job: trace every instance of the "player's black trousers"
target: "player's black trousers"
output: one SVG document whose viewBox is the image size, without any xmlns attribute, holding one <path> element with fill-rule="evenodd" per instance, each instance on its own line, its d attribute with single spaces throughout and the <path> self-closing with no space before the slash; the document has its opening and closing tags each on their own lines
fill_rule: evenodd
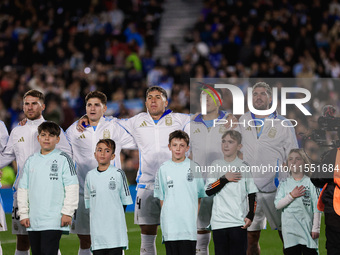
<svg viewBox="0 0 340 255">
<path fill-rule="evenodd" d="M 245 229 L 241 229 L 241 226 L 238 227 L 226 228 L 223 229 L 213 230 L 213 238 L 215 249 L 215 255 L 246 255 L 247 247 L 247 230 Z"/>
<path fill-rule="evenodd" d="M 118 247 L 118 248 L 105 249 L 95 250 L 93 251 L 93 255 L 122 255 L 123 249 L 122 247 Z"/>
<path fill-rule="evenodd" d="M 47 230 L 43 231 L 28 231 L 29 241 L 30 241 L 31 249 L 33 255 L 57 255 L 58 253 L 60 238 L 61 240 L 62 231 L 58 230 Z"/>
<path fill-rule="evenodd" d="M 313 249 L 309 248 L 305 245 L 298 245 L 284 249 L 284 251 L 285 255 L 316 255 L 318 254 L 316 249 Z"/>
<path fill-rule="evenodd" d="M 166 255 L 195 255 L 196 253 L 196 241 L 184 240 L 181 240 L 177 241 L 167 241 L 163 243 L 165 243 L 166 251 Z"/>
</svg>

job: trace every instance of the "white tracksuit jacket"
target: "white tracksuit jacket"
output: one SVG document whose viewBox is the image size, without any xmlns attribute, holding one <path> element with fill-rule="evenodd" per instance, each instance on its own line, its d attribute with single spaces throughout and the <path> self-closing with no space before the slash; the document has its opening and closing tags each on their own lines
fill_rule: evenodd
<svg viewBox="0 0 340 255">
<path fill-rule="evenodd" d="M 171 153 L 168 148 L 169 134 L 176 130 L 183 130 L 190 134 L 190 125 L 187 124 L 190 122 L 190 116 L 185 114 L 174 113 L 170 110 L 166 110 L 165 112 L 156 125 L 149 113 L 144 112 L 138 114 L 130 119 L 122 120 L 119 122 L 134 138 L 139 150 L 139 169 L 137 177 L 137 183 L 154 183 L 156 174 L 161 164 L 170 159 L 171 159 Z"/>
<path fill-rule="evenodd" d="M 194 115 L 190 124 L 190 141 L 193 160 L 201 166 L 211 166 L 212 162 L 218 159 L 222 159 L 223 155 L 221 147 L 221 138 L 224 133 L 228 130 L 224 125 L 216 125 L 213 127 L 208 128 L 204 123 L 202 119 L 202 115 L 200 114 L 195 117 Z M 220 110 L 218 120 L 226 119 L 228 114 Z"/>
<path fill-rule="evenodd" d="M 13 186 L 14 191 L 18 190 L 17 189 L 18 183 L 22 175 L 22 171 L 27 158 L 40 150 L 40 145 L 37 139 L 38 133 L 38 126 L 46 120 L 42 116 L 40 119 L 34 120 L 27 120 L 27 123 L 23 126 L 18 126 L 13 129 L 10 134 L 8 142 L 4 150 L 0 154 L 0 169 L 10 164 L 14 160 L 16 160 L 18 169 L 15 182 Z M 71 146 L 68 141 L 63 130 L 61 128 L 60 140 L 56 147 L 57 148 L 67 153 L 72 158 L 72 150 Z"/>
<path fill-rule="evenodd" d="M 6 145 L 9 137 L 7 129 L 5 125 L 1 120 L 0 122 L 0 152 L 2 152 Z"/>
<path fill-rule="evenodd" d="M 263 127 L 262 132 L 259 138 L 257 138 L 257 133 L 256 128 L 248 125 L 248 121 L 252 121 L 254 116 L 249 112 L 246 112 L 237 122 L 242 123 L 237 126 L 236 130 L 240 131 L 242 135 L 242 146 L 243 158 L 251 167 L 256 166 L 260 168 L 252 172 L 256 186 L 262 192 L 273 192 L 276 190 L 275 181 L 276 173 L 272 171 L 267 171 L 262 167 L 266 167 L 273 166 L 271 167 L 281 166 L 283 162 L 285 162 L 291 149 L 298 148 L 298 145 L 294 128 L 290 121 L 275 112 L 267 117 Z M 279 173 L 279 179 L 284 179 L 290 174 L 286 173 Z M 253 126 L 256 125 L 253 121 L 249 123 Z M 290 127 L 285 127 L 281 124 L 284 119 L 284 125 Z M 245 125 L 242 124 L 245 120 Z"/>
<path fill-rule="evenodd" d="M 66 131 L 66 135 L 72 146 L 73 150 L 73 157 L 76 163 L 76 167 L 79 184 L 79 192 L 82 196 L 84 193 L 84 184 L 87 173 L 92 169 L 97 168 L 98 164 L 94 156 L 96 145 L 99 140 L 108 138 L 114 140 L 116 145 L 115 154 L 115 159 L 110 163 L 118 168 L 121 168 L 120 153 L 121 149 L 137 149 L 137 147 L 132 136 L 125 131 L 118 123 L 116 118 L 111 118 L 101 117 L 95 131 L 92 126 L 87 127 L 84 132 L 80 132 L 76 129 L 78 121 L 72 124 Z"/>
</svg>

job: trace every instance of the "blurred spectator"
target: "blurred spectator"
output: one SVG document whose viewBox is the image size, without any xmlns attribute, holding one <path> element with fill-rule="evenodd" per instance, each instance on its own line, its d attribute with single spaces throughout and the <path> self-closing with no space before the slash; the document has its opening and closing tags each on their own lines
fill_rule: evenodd
<svg viewBox="0 0 340 255">
<path fill-rule="evenodd" d="M 70 85 L 68 88 L 68 90 L 64 92 L 63 96 L 68 102 L 68 103 L 72 109 L 74 109 L 75 112 L 77 116 L 82 116 L 84 113 L 84 106 L 83 108 L 84 103 L 84 99 L 82 95 L 81 94 L 81 90 L 80 81 L 78 80 L 74 80 Z"/>
<path fill-rule="evenodd" d="M 47 94 L 45 97 L 45 109 L 43 115 L 46 120 L 52 121 L 56 123 L 60 126 L 63 122 L 64 118 L 63 113 L 61 106 L 60 98 L 56 96 L 53 94 Z"/>
<path fill-rule="evenodd" d="M 67 100 L 66 99 L 62 99 L 61 102 L 62 113 L 63 117 L 64 117 L 62 122 L 60 126 L 62 127 L 65 132 L 71 124 L 72 125 L 76 119 L 76 116 L 74 111 L 69 105 Z"/>
</svg>

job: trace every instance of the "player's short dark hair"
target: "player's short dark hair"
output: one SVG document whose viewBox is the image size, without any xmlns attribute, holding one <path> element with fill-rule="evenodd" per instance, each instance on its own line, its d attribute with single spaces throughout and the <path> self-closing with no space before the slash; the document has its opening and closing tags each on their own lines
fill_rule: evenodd
<svg viewBox="0 0 340 255">
<path fill-rule="evenodd" d="M 114 141 L 111 139 L 101 139 L 97 142 L 96 146 L 97 146 L 101 143 L 105 144 L 108 147 L 112 150 L 112 154 L 116 153 L 115 152 L 116 145 Z"/>
<path fill-rule="evenodd" d="M 34 97 L 39 98 L 40 101 L 44 102 L 45 98 L 44 94 L 41 92 L 37 90 L 33 90 L 35 89 L 31 90 L 30 90 L 25 93 L 23 97 L 24 100 L 27 96 L 31 96 Z"/>
<path fill-rule="evenodd" d="M 187 143 L 185 144 L 189 145 L 189 137 L 187 133 L 181 130 L 177 130 L 170 133 L 169 138 L 169 144 L 171 144 L 171 141 L 174 139 L 182 139 Z"/>
<path fill-rule="evenodd" d="M 38 126 L 38 134 L 40 135 L 42 131 L 45 131 L 49 133 L 58 137 L 59 137 L 61 132 L 60 128 L 55 122 L 51 121 L 46 121 L 42 123 Z"/>
<path fill-rule="evenodd" d="M 92 91 L 87 94 L 85 98 L 85 102 L 87 103 L 89 99 L 94 98 L 98 98 L 104 106 L 105 105 L 107 104 L 107 98 L 105 94 L 99 91 Z"/>
<path fill-rule="evenodd" d="M 146 92 L 146 97 L 148 97 L 149 93 L 153 91 L 159 91 L 166 100 L 168 99 L 167 92 L 161 87 L 157 86 L 153 86 L 149 88 L 148 88 Z"/>
<path fill-rule="evenodd" d="M 242 137 L 241 133 L 235 130 L 229 130 L 227 131 L 223 134 L 222 139 L 223 139 L 228 135 L 239 144 L 243 143 L 242 142 Z"/>
</svg>

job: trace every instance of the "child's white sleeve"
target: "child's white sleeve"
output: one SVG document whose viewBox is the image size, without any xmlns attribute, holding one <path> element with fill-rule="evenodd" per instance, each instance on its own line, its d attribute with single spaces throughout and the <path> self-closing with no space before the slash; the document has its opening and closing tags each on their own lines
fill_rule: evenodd
<svg viewBox="0 0 340 255">
<path fill-rule="evenodd" d="M 77 208 L 78 207 L 79 195 L 79 185 L 77 184 L 73 184 L 71 185 L 65 186 L 65 192 L 64 205 L 62 208 L 61 213 L 64 215 L 73 216 L 74 212 Z"/>
<path fill-rule="evenodd" d="M 18 188 L 17 196 L 18 210 L 18 215 L 20 216 L 20 220 L 21 220 L 29 218 L 29 214 L 28 197 L 28 189 L 20 188 Z"/>
<path fill-rule="evenodd" d="M 315 212 L 313 216 L 313 221 L 312 232 L 319 233 L 320 233 L 321 217 L 321 213 L 319 212 Z"/>
<path fill-rule="evenodd" d="M 276 208 L 277 209 L 279 210 L 289 205 L 294 199 L 290 194 L 287 194 L 285 197 L 280 200 L 275 204 Z"/>
<path fill-rule="evenodd" d="M 321 217 L 321 213 L 317 208 L 317 204 L 320 193 L 320 189 L 315 187 L 311 182 L 312 201 L 313 210 L 314 214 L 313 215 L 313 219 L 312 232 L 319 233 L 320 233 Z"/>
<path fill-rule="evenodd" d="M 275 198 L 274 203 L 277 210 L 279 210 L 289 205 L 294 199 L 290 194 L 287 194 L 286 196 L 286 182 L 284 181 L 285 182 L 281 182 L 278 188 Z"/>
</svg>

